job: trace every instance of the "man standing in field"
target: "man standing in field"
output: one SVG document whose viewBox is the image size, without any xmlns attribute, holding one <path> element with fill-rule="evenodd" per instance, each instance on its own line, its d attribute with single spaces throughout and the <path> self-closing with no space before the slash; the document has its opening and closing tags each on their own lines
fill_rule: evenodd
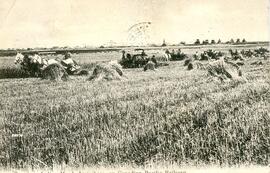
<svg viewBox="0 0 270 173">
<path fill-rule="evenodd" d="M 199 60 L 199 54 L 197 50 L 195 54 L 194 53 L 194 58 L 195 60 Z"/>
<path fill-rule="evenodd" d="M 64 67 L 68 73 L 69 74 L 74 74 L 78 69 L 79 71 L 80 67 L 76 61 L 71 58 L 71 54 L 72 53 L 68 52 L 64 55 L 64 59 L 61 62 L 61 63 Z"/>
</svg>

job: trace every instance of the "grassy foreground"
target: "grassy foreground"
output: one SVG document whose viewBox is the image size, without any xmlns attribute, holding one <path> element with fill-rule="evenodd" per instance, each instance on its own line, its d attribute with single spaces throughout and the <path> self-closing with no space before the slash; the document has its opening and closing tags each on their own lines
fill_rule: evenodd
<svg viewBox="0 0 270 173">
<path fill-rule="evenodd" d="M 218 165 L 270 165 L 270 88 L 269 71 L 270 63 L 268 59 L 262 66 L 250 66 L 248 61 L 243 68 L 244 79 L 234 80 L 223 83 L 209 78 L 205 71 L 197 70 L 187 71 L 183 66 L 183 62 L 173 62 L 167 67 L 163 67 L 154 72 L 144 72 L 140 69 L 124 70 L 127 79 L 121 81 L 103 82 L 95 82 L 87 81 L 85 77 L 74 77 L 69 81 L 55 83 L 34 78 L 20 79 L 0 79 L 0 162 L 1 166 L 34 167 L 46 167 L 65 162 L 72 167 L 86 166 L 129 165 L 140 166 L 163 162 L 180 165 L 190 164 L 195 165 L 205 164 Z"/>
<path fill-rule="evenodd" d="M 198 166 L 194 167 L 180 166 L 182 167 L 174 166 L 164 166 L 158 165 L 160 166 L 155 165 L 157 166 L 147 167 L 135 167 L 137 168 L 131 167 L 120 166 L 116 167 L 86 167 L 82 168 L 62 167 L 57 167 L 52 169 L 48 168 L 44 169 L 20 169 L 22 170 L 14 169 L 0 169 L 1 173 L 203 173 L 218 173 L 252 173 L 256 172 L 263 173 L 269 173 L 269 167 L 265 166 L 250 166 L 228 167 L 224 167 L 210 166 L 204 167 Z"/>
</svg>

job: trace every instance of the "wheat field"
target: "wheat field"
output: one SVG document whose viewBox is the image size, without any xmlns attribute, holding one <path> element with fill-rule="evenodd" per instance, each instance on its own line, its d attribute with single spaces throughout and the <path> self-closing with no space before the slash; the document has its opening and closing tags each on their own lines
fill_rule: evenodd
<svg viewBox="0 0 270 173">
<path fill-rule="evenodd" d="M 263 61 L 263 65 L 250 65 L 253 59 L 246 60 L 242 69 L 243 77 L 239 79 L 221 82 L 208 76 L 206 71 L 196 69 L 189 71 L 183 65 L 183 61 L 169 62 L 169 66 L 159 68 L 155 71 L 145 72 L 141 69 L 124 69 L 126 80 L 91 82 L 84 76 L 71 76 L 70 80 L 63 82 L 52 82 L 35 78 L 4 78 L 0 80 L 0 163 L 2 167 L 29 168 L 45 168 L 64 164 L 71 167 L 124 165 L 133 166 L 147 166 L 156 164 L 179 165 L 188 165 L 192 166 L 203 165 L 231 166 L 240 165 L 251 165 L 270 166 L 270 62 L 269 58 Z M 121 58 L 121 52 L 112 53 L 84 54 L 75 55 L 75 59 L 91 70 L 97 61 L 117 60 Z M 15 69 L 12 57 L 0 59 L 2 69 L 8 68 Z"/>
</svg>

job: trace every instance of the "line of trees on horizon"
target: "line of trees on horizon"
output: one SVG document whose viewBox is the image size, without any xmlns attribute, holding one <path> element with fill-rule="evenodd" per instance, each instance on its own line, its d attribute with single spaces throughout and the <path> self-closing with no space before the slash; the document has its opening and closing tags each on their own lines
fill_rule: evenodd
<svg viewBox="0 0 270 173">
<path fill-rule="evenodd" d="M 233 45 L 239 44 L 243 44 L 247 43 L 249 44 L 253 43 L 268 42 L 269 44 L 269 41 L 253 41 L 247 42 L 245 38 L 241 39 L 237 38 L 238 39 L 233 39 L 233 38 L 228 41 L 223 41 L 220 39 L 216 40 L 212 39 L 213 40 L 206 39 L 204 40 L 196 39 L 195 42 L 187 43 L 184 41 L 179 42 L 174 44 L 168 43 L 167 43 L 164 38 L 162 44 L 154 43 L 148 44 L 144 46 L 159 47 L 173 46 L 186 45 L 205 45 L 224 44 L 235 44 Z M 102 48 L 100 49 L 107 48 L 113 48 L 130 47 L 134 47 L 132 46 L 125 45 L 109 46 L 103 46 L 105 45 L 97 46 L 88 46 L 82 45 L 84 46 L 62 46 L 42 47 L 36 47 L 30 48 L 32 47 L 24 48 L 11 48 L 1 49 L 0 47 L 0 52 L 7 51 L 28 51 L 39 50 L 48 51 L 57 50 L 84 49 L 89 49 Z"/>
<path fill-rule="evenodd" d="M 230 41 L 222 42 L 221 39 L 218 39 L 218 41 L 215 41 L 213 38 L 210 42 L 208 39 L 200 41 L 200 39 L 195 39 L 197 40 L 193 43 L 196 45 L 200 45 L 215 44 L 224 44 L 222 43 L 229 44 L 243 44 L 247 42 L 245 38 L 244 37 L 241 41 L 238 37 L 235 42 L 234 39 L 228 40 Z"/>
</svg>

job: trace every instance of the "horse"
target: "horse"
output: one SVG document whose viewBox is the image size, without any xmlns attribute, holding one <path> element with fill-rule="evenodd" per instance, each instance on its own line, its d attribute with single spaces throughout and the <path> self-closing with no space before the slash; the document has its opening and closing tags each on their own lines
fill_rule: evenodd
<svg viewBox="0 0 270 173">
<path fill-rule="evenodd" d="M 29 73 L 30 76 L 38 76 L 40 73 L 39 65 L 38 64 L 34 62 L 32 57 L 28 55 L 23 55 L 23 54 L 18 52 L 15 58 L 14 64 L 19 64 L 21 67 L 21 69 L 28 73 Z"/>
<path fill-rule="evenodd" d="M 43 58 L 36 54 L 34 56 L 26 55 L 28 54 L 24 55 L 22 53 L 18 52 L 15 58 L 14 64 L 19 64 L 23 70 L 27 72 L 32 76 L 39 76 L 41 75 L 41 71 L 49 65 L 51 64 L 58 63 L 60 63 L 59 62 L 53 59 L 47 60 L 44 58 Z"/>
<path fill-rule="evenodd" d="M 24 55 L 21 53 L 19 52 L 18 51 L 14 61 L 15 64 L 22 64 L 24 59 Z"/>
</svg>

